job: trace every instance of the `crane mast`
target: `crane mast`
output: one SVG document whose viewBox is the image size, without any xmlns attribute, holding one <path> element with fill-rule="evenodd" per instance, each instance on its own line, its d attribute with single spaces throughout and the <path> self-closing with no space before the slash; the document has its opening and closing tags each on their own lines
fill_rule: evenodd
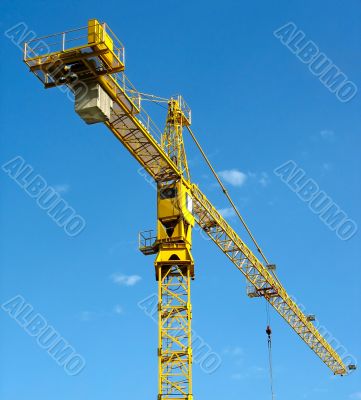
<svg viewBox="0 0 361 400">
<path fill-rule="evenodd" d="M 156 278 L 158 282 L 158 400 L 192 400 L 192 352 L 191 321 L 192 317 L 190 283 L 194 276 L 194 261 L 191 253 L 192 239 L 192 228 L 195 222 L 192 213 L 192 204 L 190 190 L 184 183 L 185 179 L 189 180 L 189 174 L 183 140 L 183 126 L 190 124 L 189 114 L 185 113 L 187 109 L 180 95 L 177 99 L 171 99 L 168 104 L 168 111 L 165 130 L 162 139 L 163 147 L 169 157 L 176 165 L 182 176 L 175 179 L 157 182 L 157 233 L 156 240 L 140 247 L 144 255 L 157 254 L 155 262 Z"/>
<path fill-rule="evenodd" d="M 190 283 L 194 276 L 194 263 L 192 255 L 192 228 L 196 222 L 244 276 L 252 289 L 247 293 L 251 297 L 263 297 L 285 320 L 302 339 L 336 375 L 345 375 L 356 366 L 352 365 L 346 366 L 339 355 L 313 325 L 311 319 L 304 314 L 288 294 L 278 279 L 273 269 L 261 262 L 197 186 L 191 182 L 183 140 L 183 127 L 189 128 L 191 121 L 191 111 L 180 96 L 169 100 L 165 131 L 161 132 L 143 108 L 141 102 L 141 95 L 125 76 L 124 47 L 107 25 L 91 19 L 88 26 L 70 31 L 31 40 L 24 47 L 24 60 L 30 69 L 42 82 L 46 88 L 66 85 L 75 95 L 75 111 L 88 123 L 103 122 L 157 184 L 157 231 L 155 236 L 151 231 L 140 234 L 140 250 L 146 255 L 155 255 L 155 275 L 158 282 L 158 366 L 158 400 L 192 400 L 192 349 L 191 326 L 192 313 L 190 293 Z"/>
</svg>

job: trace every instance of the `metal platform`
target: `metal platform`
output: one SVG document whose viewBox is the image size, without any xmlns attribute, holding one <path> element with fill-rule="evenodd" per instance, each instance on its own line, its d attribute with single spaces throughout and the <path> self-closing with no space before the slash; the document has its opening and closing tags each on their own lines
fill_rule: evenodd
<svg viewBox="0 0 361 400">
<path fill-rule="evenodd" d="M 145 255 L 152 255 L 158 253 L 159 249 L 159 246 L 157 242 L 157 237 L 153 230 L 148 230 L 146 231 L 140 232 L 138 237 L 139 239 L 139 250 Z"/>
<path fill-rule="evenodd" d="M 122 44 L 108 26 L 94 19 L 88 21 L 88 26 L 34 39 L 24 44 L 24 62 L 28 65 L 30 69 L 43 83 L 46 88 L 72 83 L 77 80 L 84 81 L 104 75 L 123 71 L 125 68 L 125 52 Z"/>
</svg>

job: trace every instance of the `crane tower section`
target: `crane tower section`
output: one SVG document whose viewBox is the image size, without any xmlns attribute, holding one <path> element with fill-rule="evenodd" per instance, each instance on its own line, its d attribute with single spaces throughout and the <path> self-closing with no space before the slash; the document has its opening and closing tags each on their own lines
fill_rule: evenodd
<svg viewBox="0 0 361 400">
<path fill-rule="evenodd" d="M 157 182 L 157 234 L 155 242 L 147 246 L 141 246 L 140 250 L 145 254 L 157 254 L 155 262 L 155 270 L 158 283 L 158 364 L 159 368 L 158 379 L 158 400 L 192 400 L 192 351 L 191 322 L 192 316 L 190 292 L 190 283 L 194 276 L 194 261 L 191 253 L 192 239 L 192 228 L 195 222 L 192 212 L 192 199 L 189 186 L 186 185 L 184 175 L 189 179 L 189 175 L 183 140 L 183 125 L 191 123 L 183 111 L 181 105 L 181 97 L 169 100 L 166 126 L 162 138 L 163 149 L 182 172 L 181 178 Z"/>
<path fill-rule="evenodd" d="M 177 166 L 187 181 L 190 181 L 190 177 L 184 144 L 183 137 L 183 127 L 191 125 L 191 111 L 181 96 L 176 97 L 178 98 L 172 98 L 168 103 L 168 110 L 165 130 L 162 136 L 161 144 L 163 149 L 164 149 L 169 157 Z"/>
</svg>

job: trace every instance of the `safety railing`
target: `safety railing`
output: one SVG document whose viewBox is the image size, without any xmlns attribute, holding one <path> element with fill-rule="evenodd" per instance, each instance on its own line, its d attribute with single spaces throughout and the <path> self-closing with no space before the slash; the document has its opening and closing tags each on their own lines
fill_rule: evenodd
<svg viewBox="0 0 361 400">
<path fill-rule="evenodd" d="M 261 297 L 260 293 L 259 293 L 254 285 L 248 281 L 246 283 L 246 293 L 248 297 L 252 298 L 257 297 Z"/>
<path fill-rule="evenodd" d="M 66 31 L 42 37 L 32 39 L 24 44 L 24 61 L 28 63 L 34 60 L 40 61 L 45 57 L 59 53 L 64 53 L 88 48 L 95 45 L 104 43 L 112 54 L 117 58 L 117 61 L 125 65 L 125 50 L 123 45 L 112 31 L 107 24 L 98 22 L 95 20 L 90 22 L 87 26 Z"/>
<path fill-rule="evenodd" d="M 144 128 L 152 135 L 155 140 L 159 143 L 161 142 L 162 131 L 160 129 L 145 110 L 142 106 L 141 102 L 142 100 L 142 95 L 135 87 L 132 83 L 127 77 L 124 72 L 114 74 L 110 77 L 115 80 L 117 84 L 129 98 L 138 110 L 137 118 L 141 123 Z"/>
<path fill-rule="evenodd" d="M 123 90 L 126 94 L 131 100 L 138 110 L 140 111 L 141 107 L 141 97 L 140 93 L 139 93 L 131 82 L 123 72 L 112 75 L 118 84 Z"/>
<path fill-rule="evenodd" d="M 139 239 L 139 249 L 143 254 L 148 255 L 155 254 L 157 251 L 157 237 L 154 231 L 155 230 L 146 230 L 148 231 L 139 232 L 138 241 Z"/>
<path fill-rule="evenodd" d="M 153 245 L 157 238 L 157 237 L 154 230 L 148 230 L 140 232 L 139 233 L 139 247 L 148 247 Z"/>
<path fill-rule="evenodd" d="M 180 94 L 177 99 L 182 112 L 187 120 L 191 126 L 191 110 L 189 106 L 187 104 L 184 99 Z"/>
</svg>

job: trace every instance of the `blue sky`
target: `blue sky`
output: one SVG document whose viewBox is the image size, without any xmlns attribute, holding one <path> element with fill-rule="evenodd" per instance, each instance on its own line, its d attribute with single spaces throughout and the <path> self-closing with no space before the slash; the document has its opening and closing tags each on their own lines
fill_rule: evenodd
<svg viewBox="0 0 361 400">
<path fill-rule="evenodd" d="M 340 102 L 272 32 L 291 21 L 354 83 L 360 87 L 360 3 L 356 0 L 305 3 L 292 1 L 264 2 L 208 1 L 108 2 L 104 5 L 95 1 L 29 2 L 2 1 L 1 33 L 22 21 L 39 36 L 85 25 L 93 17 L 106 21 L 126 46 L 128 76 L 139 90 L 165 97 L 181 92 L 193 111 L 193 129 L 270 260 L 277 264 L 278 274 L 286 289 L 336 337 L 357 359 L 361 359 L 361 311 L 360 232 L 343 241 L 272 171 L 291 159 L 356 223 L 360 225 L 360 93 L 348 102 Z M 1 197 L 0 217 L 1 304 L 19 294 L 86 359 L 86 366 L 78 376 L 69 376 L 5 311 L 0 312 L 1 330 L 0 397 L 5 400 L 41 399 L 96 400 L 157 398 L 157 325 L 136 304 L 156 292 L 152 257 L 145 258 L 137 249 L 137 231 L 155 227 L 155 189 L 137 172 L 138 164 L 102 125 L 86 126 L 73 110 L 73 104 L 57 89 L 45 91 L 23 64 L 21 51 L 3 33 L 2 46 L 2 103 L 0 165 L 19 155 L 86 220 L 86 228 L 77 237 L 69 237 L 16 182 L 0 170 Z M 246 297 L 244 279 L 214 245 L 195 232 L 193 252 L 196 264 L 196 278 L 192 287 L 194 329 L 221 358 L 221 366 L 212 374 L 204 373 L 198 363 L 194 365 L 194 399 L 270 398 L 267 359 L 265 302 Z M 276 399 L 361 400 L 360 372 L 336 379 L 278 315 L 272 314 L 274 375 Z M 188 137 L 185 137 L 192 178 L 227 216 L 234 228 L 244 234 Z M 161 127 L 166 116 L 153 107 L 148 108 Z"/>
</svg>

